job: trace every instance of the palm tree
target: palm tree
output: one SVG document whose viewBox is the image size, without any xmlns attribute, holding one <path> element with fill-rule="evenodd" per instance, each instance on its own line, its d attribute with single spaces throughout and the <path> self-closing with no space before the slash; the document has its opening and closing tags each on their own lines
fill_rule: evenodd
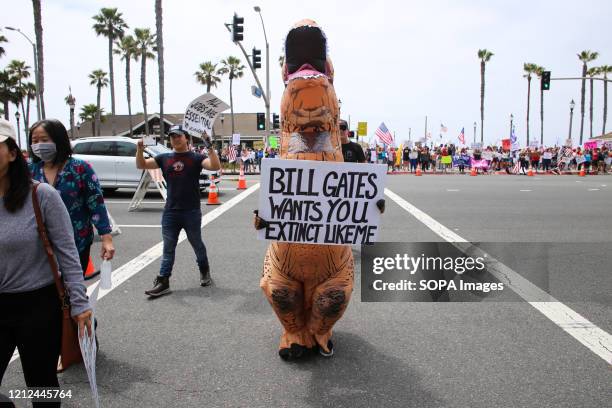
<svg viewBox="0 0 612 408">
<path fill-rule="evenodd" d="M 221 81 L 221 77 L 215 76 L 220 74 L 219 70 L 217 70 L 217 64 L 213 64 L 210 60 L 205 62 L 199 65 L 200 70 L 195 72 L 194 74 L 196 77 L 196 81 L 205 86 L 206 86 L 206 92 L 209 93 L 212 87 L 216 87 Z"/>
<path fill-rule="evenodd" d="M 97 136 L 100 136 L 100 127 L 101 117 L 100 119 L 101 111 L 100 107 L 101 99 L 101 91 L 102 87 L 107 87 L 109 82 L 107 77 L 107 73 L 102 70 L 98 69 L 89 74 L 90 85 L 95 85 L 97 88 L 97 103 L 96 108 L 97 114 L 96 118 L 97 126 Z"/>
<path fill-rule="evenodd" d="M 19 104 L 21 107 L 24 123 L 25 129 L 29 129 L 29 124 L 26 117 L 25 107 L 23 101 L 25 95 L 25 91 L 23 87 L 23 79 L 29 78 L 30 74 L 29 70 L 31 67 L 27 66 L 25 62 L 17 60 L 12 60 L 7 67 L 7 71 L 14 77 L 17 83 L 17 87 L 16 89 L 19 96 L 19 102 L 16 106 Z"/>
<path fill-rule="evenodd" d="M 98 36 L 101 35 L 108 38 L 108 52 L 110 79 L 111 101 L 112 125 L 112 134 L 115 135 L 115 116 L 116 112 L 115 107 L 114 77 L 113 54 L 113 43 L 116 38 L 121 38 L 128 27 L 122 17 L 122 13 L 118 12 L 118 8 L 102 8 L 98 14 L 92 17 L 95 22 L 93 28 Z"/>
<path fill-rule="evenodd" d="M 481 70 L 481 102 L 480 106 L 481 116 L 481 143 L 483 143 L 484 135 L 484 108 L 485 86 L 485 68 L 486 64 L 491 58 L 494 54 L 486 49 L 479 49 L 477 55 L 481 62 L 480 64 Z"/>
<path fill-rule="evenodd" d="M 79 118 L 83 121 L 90 121 L 92 128 L 92 135 L 96 135 L 96 119 L 103 113 L 103 109 L 99 109 L 96 104 L 89 104 L 82 106 L 81 111 Z"/>
<path fill-rule="evenodd" d="M 590 103 L 589 107 L 590 121 L 590 138 L 594 137 L 593 136 L 593 109 L 594 87 L 594 77 L 599 75 L 600 71 L 599 67 L 592 67 L 587 70 L 587 76 L 590 77 Z"/>
<path fill-rule="evenodd" d="M 152 51 L 155 51 L 155 35 L 151 33 L 150 29 L 146 28 L 145 29 L 137 28 L 135 30 L 135 35 L 137 46 L 137 52 L 135 56 L 136 59 L 141 58 L 141 90 L 143 106 L 145 129 L 145 133 L 148 137 L 149 132 L 146 97 L 146 59 L 154 59 L 154 55 Z"/>
<path fill-rule="evenodd" d="M 35 100 L 37 92 L 36 86 L 33 82 L 28 82 L 23 84 L 23 94 L 26 100 L 26 114 L 24 119 L 24 123 L 26 123 L 26 129 L 29 129 L 30 117 L 30 111 L 31 101 Z"/>
<path fill-rule="evenodd" d="M 579 59 L 583 64 L 582 69 L 582 73 L 581 77 L 586 79 L 588 68 L 586 64 L 594 60 L 598 57 L 598 52 L 593 52 L 589 50 L 585 50 L 578 54 L 577 55 Z M 584 124 L 585 104 L 585 95 L 586 91 L 585 86 L 585 79 L 582 79 L 581 92 L 581 114 L 580 137 L 580 145 L 582 145 L 583 137 Z"/>
<path fill-rule="evenodd" d="M 19 100 L 20 95 L 16 92 L 17 84 L 15 77 L 10 74 L 7 70 L 2 70 L 0 73 L 0 102 L 3 104 L 4 118 L 9 121 L 9 113 L 10 103 L 14 103 Z"/>
<path fill-rule="evenodd" d="M 528 83 L 527 106 L 527 120 L 526 137 L 526 141 L 528 147 L 529 145 L 530 134 L 529 132 L 530 126 L 529 128 L 530 112 L 530 85 L 532 77 L 532 74 L 536 73 L 537 65 L 532 63 L 524 63 L 523 68 L 526 74 L 522 75 L 527 79 Z"/>
<path fill-rule="evenodd" d="M 155 0 L 156 30 L 156 44 L 158 59 L 158 70 L 159 92 L 159 100 L 160 108 L 159 112 L 160 116 L 160 140 L 163 145 L 164 142 L 165 133 L 164 124 L 164 113 L 163 109 L 164 97 L 164 69 L 163 46 L 163 24 L 162 19 L 163 15 L 162 8 L 162 0 Z"/>
<path fill-rule="evenodd" d="M 131 35 L 127 35 L 115 42 L 116 49 L 115 47 L 114 53 L 121 56 L 121 58 L 125 61 L 126 69 L 125 75 L 126 77 L 126 91 L 129 121 L 130 137 L 133 137 L 133 128 L 131 108 L 131 90 L 130 67 L 131 60 L 136 57 L 138 50 L 135 39 Z"/>
<path fill-rule="evenodd" d="M 44 94 L 44 64 L 43 41 L 42 15 L 41 10 L 41 4 L 40 0 L 32 0 L 33 5 L 34 23 L 36 42 L 37 68 L 38 68 L 38 92 L 40 108 L 40 114 L 42 119 L 46 118 L 43 92 Z"/>
<path fill-rule="evenodd" d="M 74 131 L 75 123 L 74 118 L 74 107 L 76 100 L 72 94 L 71 92 L 71 88 L 69 85 L 69 93 L 64 99 L 65 103 L 69 106 L 70 126 L 70 138 L 73 139 L 74 137 Z M 72 104 L 72 108 L 70 107 Z"/>
<path fill-rule="evenodd" d="M 232 136 L 235 132 L 234 120 L 233 107 L 233 103 L 232 84 L 234 79 L 237 79 L 242 77 L 244 73 L 245 66 L 241 65 L 241 61 L 237 57 L 229 56 L 228 58 L 221 61 L 222 67 L 218 72 L 221 76 L 222 75 L 228 74 L 230 82 L 230 100 L 231 116 L 231 120 Z"/>
<path fill-rule="evenodd" d="M 606 134 L 607 111 L 607 84 L 608 84 L 607 80 L 607 76 L 608 74 L 612 74 L 612 66 L 604 65 L 599 67 L 600 72 L 603 76 L 604 80 L 604 101 L 603 116 L 603 120 L 602 135 Z"/>
<path fill-rule="evenodd" d="M 543 137 L 544 133 L 543 132 L 544 110 L 544 91 L 541 85 L 540 88 L 540 111 L 541 127 L 541 131 L 540 146 L 543 146 Z M 545 68 L 540 66 L 536 66 L 535 73 L 540 80 L 542 79 L 543 73 L 545 70 Z"/>
<path fill-rule="evenodd" d="M 8 42 L 7 38 L 5 36 L 1 35 L 0 36 L 0 57 L 2 57 L 5 53 L 5 49 L 3 48 L 1 44 L 4 43 Z"/>
</svg>

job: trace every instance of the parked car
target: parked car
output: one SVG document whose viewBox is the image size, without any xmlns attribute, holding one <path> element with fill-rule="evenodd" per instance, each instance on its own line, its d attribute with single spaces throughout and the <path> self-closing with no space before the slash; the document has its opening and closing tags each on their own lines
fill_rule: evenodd
<svg viewBox="0 0 612 408">
<path fill-rule="evenodd" d="M 118 137 L 91 137 L 76 139 L 72 144 L 74 157 L 86 161 L 91 164 L 99 179 L 101 186 L 105 192 L 111 192 L 121 188 L 137 188 L 143 172 L 136 168 L 136 154 L 138 138 Z M 210 185 L 211 175 L 215 175 L 215 185 L 219 182 L 218 172 L 203 170 L 200 176 L 200 188 L 202 192 Z M 145 158 L 151 158 L 163 153 L 172 151 L 163 145 L 145 146 Z M 155 188 L 152 183 L 150 188 Z"/>
</svg>

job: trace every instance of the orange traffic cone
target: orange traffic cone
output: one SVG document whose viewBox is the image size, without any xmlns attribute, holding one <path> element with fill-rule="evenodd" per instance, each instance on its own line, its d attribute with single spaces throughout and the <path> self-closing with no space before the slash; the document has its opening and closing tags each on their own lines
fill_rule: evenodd
<svg viewBox="0 0 612 408">
<path fill-rule="evenodd" d="M 473 166 L 472 165 L 470 172 L 470 176 L 477 176 L 477 172 L 475 167 Z"/>
<path fill-rule="evenodd" d="M 240 173 L 238 181 L 238 185 L 237 189 L 239 190 L 243 189 L 247 189 L 246 180 L 244 173 L 244 167 L 241 163 L 240 172 Z"/>
<path fill-rule="evenodd" d="M 91 279 L 98 275 L 99 275 L 100 271 L 96 271 L 92 260 L 91 255 L 89 258 L 87 267 L 84 275 L 84 279 L 87 280 Z"/>
<path fill-rule="evenodd" d="M 583 164 L 579 173 L 580 178 L 581 177 L 585 177 L 586 176 L 585 167 Z"/>
<path fill-rule="evenodd" d="M 218 198 L 218 190 L 215 183 L 214 176 L 211 176 L 210 183 L 208 190 L 208 198 L 207 205 L 217 205 L 221 204 L 221 203 Z"/>
<path fill-rule="evenodd" d="M 422 172 L 420 164 L 417 164 L 417 167 L 416 171 L 415 176 L 422 176 Z"/>
<path fill-rule="evenodd" d="M 530 165 L 529 167 L 527 176 L 531 177 L 535 175 L 534 174 L 532 166 Z"/>
</svg>

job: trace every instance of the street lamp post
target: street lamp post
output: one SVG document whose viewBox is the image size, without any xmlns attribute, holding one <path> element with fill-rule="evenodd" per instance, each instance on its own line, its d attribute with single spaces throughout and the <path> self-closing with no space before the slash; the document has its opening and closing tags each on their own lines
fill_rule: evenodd
<svg viewBox="0 0 612 408">
<path fill-rule="evenodd" d="M 569 139 L 571 143 L 572 141 L 572 128 L 573 116 L 573 112 L 575 107 L 575 103 L 573 99 L 572 99 L 570 103 L 570 113 L 569 132 Z"/>
<path fill-rule="evenodd" d="M 265 128 L 268 134 L 270 130 L 270 101 L 271 97 L 270 92 L 270 75 L 269 52 L 269 44 L 266 33 L 265 26 L 261 12 L 261 8 L 258 6 L 254 6 L 254 11 L 259 14 L 262 25 L 266 47 L 266 98 L 264 99 L 266 110 L 266 123 Z M 266 134 L 266 142 L 268 136 Z"/>
<path fill-rule="evenodd" d="M 73 140 L 75 139 L 74 128 L 75 124 L 74 123 L 74 113 L 76 101 L 76 99 L 71 93 L 71 88 L 69 88 L 70 92 L 68 98 L 68 103 L 70 110 L 70 128 L 71 126 L 70 135 L 71 139 Z"/>
<path fill-rule="evenodd" d="M 21 116 L 18 110 L 16 110 L 15 115 L 16 120 L 17 124 L 17 130 L 18 144 L 21 149 L 21 144 L 20 125 L 20 118 Z"/>
<path fill-rule="evenodd" d="M 36 44 L 30 40 L 30 38 L 18 28 L 6 26 L 5 29 L 18 32 L 32 45 L 34 61 L 35 78 L 36 94 L 37 114 L 38 120 L 41 120 L 41 113 L 40 92 L 39 78 L 38 65 L 38 59 L 37 55 Z"/>
<path fill-rule="evenodd" d="M 510 115 L 510 139 L 512 138 L 513 122 L 514 117 L 512 113 Z"/>
<path fill-rule="evenodd" d="M 476 142 L 476 131 L 477 123 L 475 122 L 474 121 L 473 126 L 474 131 L 473 144 L 477 143 Z"/>
</svg>

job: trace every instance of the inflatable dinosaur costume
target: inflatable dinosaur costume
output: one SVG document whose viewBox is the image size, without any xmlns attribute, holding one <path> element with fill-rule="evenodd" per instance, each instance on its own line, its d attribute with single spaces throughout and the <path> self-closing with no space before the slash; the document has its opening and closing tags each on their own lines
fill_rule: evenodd
<svg viewBox="0 0 612 408">
<path fill-rule="evenodd" d="M 351 248 L 346 245 L 321 245 L 272 242 L 267 250 L 260 285 L 284 328 L 280 343 L 279 354 L 283 359 L 295 359 L 300 357 L 309 349 L 318 348 L 323 356 L 333 355 L 332 327 L 342 316 L 349 302 L 353 286 L 354 266 Z M 282 133 L 280 147 L 280 158 L 287 159 L 330 161 L 343 161 L 339 131 L 339 111 L 338 102 L 333 86 L 333 66 L 327 55 L 326 36 L 313 20 L 301 20 L 288 33 L 285 44 L 285 60 L 283 68 L 283 75 L 286 86 L 281 103 Z M 255 227 L 262 228 L 258 223 L 264 221 L 256 216 Z"/>
</svg>

